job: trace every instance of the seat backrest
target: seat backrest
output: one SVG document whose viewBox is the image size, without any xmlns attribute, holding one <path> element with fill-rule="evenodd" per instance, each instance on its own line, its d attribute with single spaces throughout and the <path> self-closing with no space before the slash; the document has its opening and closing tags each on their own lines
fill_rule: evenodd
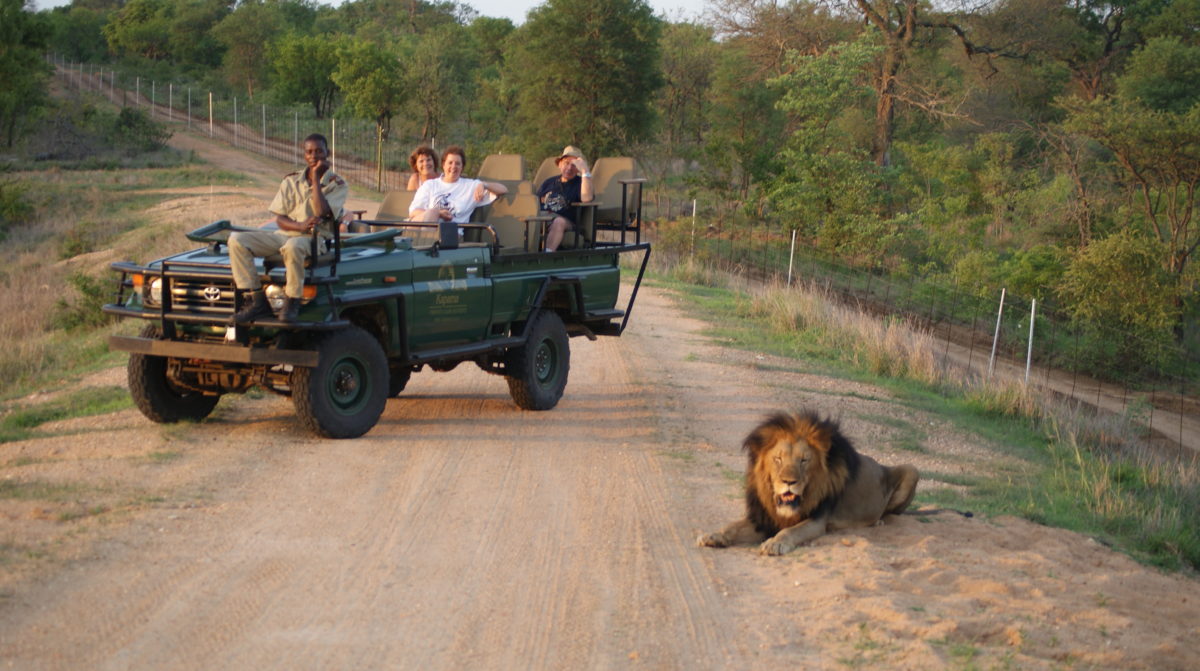
<svg viewBox="0 0 1200 671">
<path fill-rule="evenodd" d="M 409 209 L 416 191 L 389 191 L 377 210 L 375 219 L 383 221 L 403 221 L 409 218 Z"/>
<path fill-rule="evenodd" d="M 539 204 L 537 198 L 527 189 L 522 189 L 518 187 L 499 197 L 492 203 L 488 223 L 493 229 L 501 246 L 500 253 L 511 253 L 529 251 L 526 247 L 527 243 L 536 245 L 537 224 L 528 220 L 538 214 Z"/>
<path fill-rule="evenodd" d="M 637 170 L 633 157 L 604 157 L 597 159 L 592 168 L 592 177 L 594 200 L 597 204 L 595 218 L 597 222 L 617 222 L 621 217 L 622 195 L 623 188 L 620 180 L 630 180 L 637 177 Z M 636 207 L 636 204 L 628 205 L 626 207 Z"/>
<path fill-rule="evenodd" d="M 476 175 L 477 179 L 503 183 L 511 191 L 515 191 L 518 184 L 524 179 L 525 171 L 525 162 L 524 157 L 518 154 L 493 154 L 485 157 Z"/>
<path fill-rule="evenodd" d="M 552 156 L 543 160 L 533 178 L 532 183 L 535 192 L 545 180 L 561 174 L 556 162 L 558 157 Z"/>
</svg>

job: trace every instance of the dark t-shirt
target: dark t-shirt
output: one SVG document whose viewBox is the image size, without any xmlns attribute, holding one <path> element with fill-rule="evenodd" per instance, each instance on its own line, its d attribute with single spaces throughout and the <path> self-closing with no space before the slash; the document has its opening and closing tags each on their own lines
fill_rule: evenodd
<svg viewBox="0 0 1200 671">
<path fill-rule="evenodd" d="M 564 183 L 559 175 L 546 179 L 539 188 L 536 195 L 542 203 L 541 208 L 563 217 L 574 224 L 576 217 L 576 208 L 571 205 L 581 201 L 581 191 L 582 179 L 578 175 Z"/>
</svg>

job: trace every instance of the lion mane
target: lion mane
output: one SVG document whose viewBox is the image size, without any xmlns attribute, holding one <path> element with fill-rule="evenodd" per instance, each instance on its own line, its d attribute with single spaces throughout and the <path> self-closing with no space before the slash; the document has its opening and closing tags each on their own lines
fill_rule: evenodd
<svg viewBox="0 0 1200 671">
<path fill-rule="evenodd" d="M 748 457 L 745 498 L 748 516 L 760 532 L 772 536 L 781 530 L 797 523 L 796 516 L 783 517 L 779 514 L 768 466 L 763 458 L 765 452 L 781 440 L 805 441 L 814 448 L 817 458 L 808 470 L 808 479 L 796 510 L 800 518 L 809 518 L 823 514 L 832 508 L 845 489 L 847 482 L 858 475 L 860 458 L 834 421 L 822 420 L 815 414 L 810 412 L 803 414 L 776 413 L 768 417 L 748 435 L 743 444 Z"/>
<path fill-rule="evenodd" d="M 823 419 L 813 410 L 792 413 L 779 412 L 768 416 L 744 439 L 743 446 L 748 458 L 745 482 L 746 516 L 718 532 L 701 536 L 698 541 L 701 546 L 720 547 L 743 543 L 762 542 L 761 551 L 767 554 L 784 554 L 830 530 L 874 525 L 885 515 L 901 513 L 911 503 L 919 477 L 916 469 L 908 465 L 885 467 L 868 456 L 858 453 L 833 420 Z"/>
</svg>

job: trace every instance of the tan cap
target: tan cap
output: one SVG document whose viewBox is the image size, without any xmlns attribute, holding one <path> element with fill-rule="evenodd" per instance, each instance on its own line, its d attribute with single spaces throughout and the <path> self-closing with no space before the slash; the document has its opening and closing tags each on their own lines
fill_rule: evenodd
<svg viewBox="0 0 1200 671">
<path fill-rule="evenodd" d="M 561 154 L 556 161 L 560 161 L 564 158 L 570 157 L 575 158 L 583 158 L 582 152 L 575 146 L 568 145 L 563 150 Z"/>
</svg>

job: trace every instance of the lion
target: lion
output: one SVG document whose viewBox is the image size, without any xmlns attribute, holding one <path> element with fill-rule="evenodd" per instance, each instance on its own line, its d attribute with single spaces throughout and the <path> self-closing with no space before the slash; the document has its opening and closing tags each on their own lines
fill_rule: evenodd
<svg viewBox="0 0 1200 671">
<path fill-rule="evenodd" d="M 812 411 L 771 414 L 748 435 L 742 445 L 749 455 L 745 483 L 746 516 L 715 533 L 700 535 L 699 546 L 720 547 L 741 544 L 761 543 L 759 551 L 768 555 L 783 555 L 831 530 L 878 525 L 884 515 L 902 513 L 914 499 L 919 472 L 911 465 L 887 467 L 856 451 L 834 421 L 821 418 Z"/>
</svg>

